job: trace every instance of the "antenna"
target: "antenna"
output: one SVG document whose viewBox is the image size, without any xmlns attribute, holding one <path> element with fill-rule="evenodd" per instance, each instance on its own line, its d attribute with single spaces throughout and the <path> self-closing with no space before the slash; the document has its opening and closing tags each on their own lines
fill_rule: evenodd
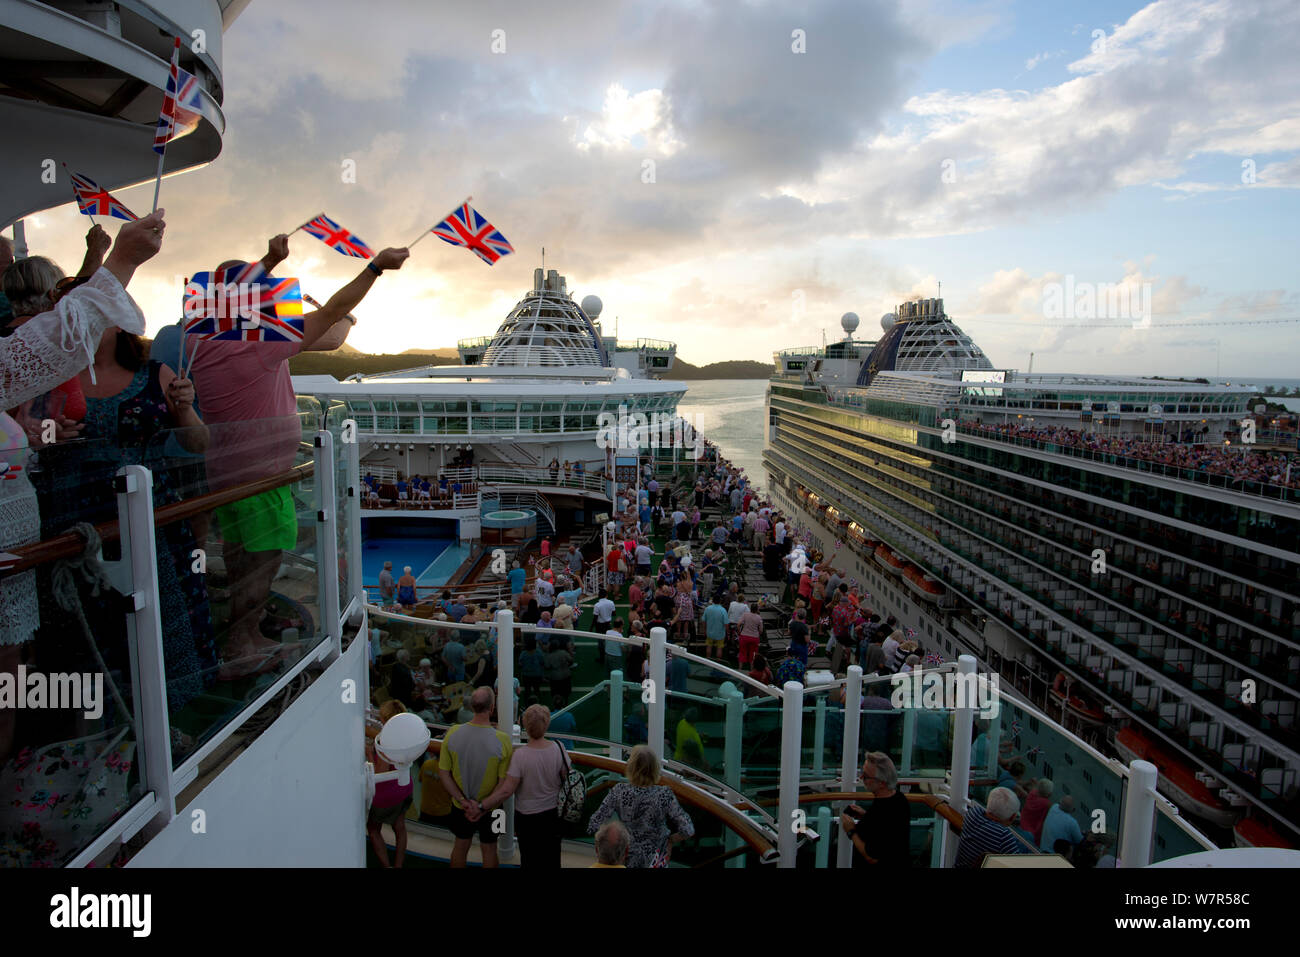
<svg viewBox="0 0 1300 957">
<path fill-rule="evenodd" d="M 543 277 L 545 277 L 545 252 L 544 245 L 541 249 L 541 262 L 543 273 Z"/>
<path fill-rule="evenodd" d="M 942 298 L 941 291 L 942 285 L 941 281 L 938 281 L 938 294 L 937 298 Z"/>
</svg>

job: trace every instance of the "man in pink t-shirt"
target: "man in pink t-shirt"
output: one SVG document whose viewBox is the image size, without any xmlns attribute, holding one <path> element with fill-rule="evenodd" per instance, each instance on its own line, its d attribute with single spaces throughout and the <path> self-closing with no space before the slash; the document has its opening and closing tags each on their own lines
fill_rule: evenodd
<svg viewBox="0 0 1300 957">
<path fill-rule="evenodd" d="M 302 351 L 328 351 L 340 348 L 356 319 L 349 316 L 384 270 L 399 269 L 409 254 L 406 249 L 389 248 L 378 253 L 362 271 L 319 309 L 304 315 L 304 337 L 298 342 L 207 341 L 195 350 L 191 373 L 210 432 L 207 465 L 209 487 L 215 491 L 282 473 L 293 466 L 302 433 L 287 360 Z M 297 546 L 298 522 L 290 486 L 284 485 L 219 507 L 213 512 L 219 524 L 232 603 L 228 634 L 222 652 L 221 679 L 232 679 L 271 670 L 282 661 L 286 647 L 262 634 L 260 621 L 284 552 Z M 281 234 L 270 241 L 267 255 L 243 280 L 252 281 L 288 257 L 288 235 Z M 218 267 L 227 269 L 241 264 L 233 260 Z"/>
</svg>

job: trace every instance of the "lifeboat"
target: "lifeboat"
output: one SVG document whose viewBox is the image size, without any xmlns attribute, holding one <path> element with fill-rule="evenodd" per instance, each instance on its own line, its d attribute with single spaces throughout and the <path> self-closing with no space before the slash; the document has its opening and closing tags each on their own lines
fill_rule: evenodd
<svg viewBox="0 0 1300 957">
<path fill-rule="evenodd" d="M 879 544 L 874 552 L 874 559 L 884 570 L 894 575 L 900 575 L 905 567 L 905 562 L 897 556 L 884 544 Z"/>
<path fill-rule="evenodd" d="M 1215 825 L 1226 828 L 1233 827 L 1239 814 L 1199 779 L 1190 767 L 1176 759 L 1137 729 L 1130 727 L 1122 730 L 1117 735 L 1115 745 L 1125 763 L 1138 759 L 1147 760 L 1160 770 L 1156 789 L 1185 811 Z"/>
<path fill-rule="evenodd" d="M 1068 697 L 1064 694 L 1053 689 L 1050 693 L 1053 701 L 1060 707 L 1064 708 L 1070 715 L 1087 724 L 1098 726 L 1106 724 L 1107 719 L 1104 712 L 1091 706 L 1086 700 L 1074 695 Z"/>
<path fill-rule="evenodd" d="M 903 573 L 903 579 L 908 588 L 922 600 L 932 603 L 937 603 L 939 599 L 944 593 L 944 588 L 933 577 L 926 575 L 914 566 L 908 566 Z"/>
<path fill-rule="evenodd" d="M 1294 848 L 1295 844 L 1282 836 L 1272 825 L 1258 817 L 1248 816 L 1243 818 L 1234 825 L 1234 839 L 1237 847 L 1268 847 L 1288 849 Z"/>
</svg>

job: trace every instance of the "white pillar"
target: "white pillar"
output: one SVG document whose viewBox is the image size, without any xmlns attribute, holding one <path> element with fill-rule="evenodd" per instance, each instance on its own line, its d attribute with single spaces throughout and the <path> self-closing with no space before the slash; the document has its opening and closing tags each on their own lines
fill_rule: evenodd
<svg viewBox="0 0 1300 957">
<path fill-rule="evenodd" d="M 362 489 L 359 470 L 360 454 L 360 442 L 355 440 L 347 444 L 349 490 L 351 502 L 348 515 L 343 517 L 349 525 L 348 559 L 352 586 L 351 593 L 361 605 L 365 603 L 365 592 L 362 574 L 362 542 L 361 525 Z"/>
<path fill-rule="evenodd" d="M 1147 867 L 1150 863 L 1155 823 L 1158 770 L 1154 764 L 1144 760 L 1134 760 L 1129 767 L 1129 779 L 1124 801 L 1118 857 L 1123 868 Z"/>
<path fill-rule="evenodd" d="M 661 627 L 651 628 L 650 638 L 649 679 L 649 735 L 648 744 L 657 756 L 662 760 L 664 756 L 665 724 L 665 714 L 667 693 L 666 684 L 666 629 Z"/>
<path fill-rule="evenodd" d="M 337 494 L 335 478 L 335 453 L 332 434 L 326 430 L 319 430 L 314 438 L 314 471 L 317 504 L 316 545 L 318 588 L 318 612 L 323 630 L 331 647 L 326 660 L 332 661 L 338 658 L 342 652 L 339 591 Z"/>
<path fill-rule="evenodd" d="M 611 744 L 608 750 L 609 755 L 612 759 L 621 760 L 623 756 L 621 744 L 623 733 L 623 671 L 616 669 L 610 672 L 608 688 L 610 698 L 609 715 L 609 738 Z"/>
<path fill-rule="evenodd" d="M 142 785 L 153 791 L 159 804 L 149 827 L 158 831 L 176 816 L 175 792 L 161 618 L 151 472 L 141 465 L 129 465 L 122 468 L 113 480 L 116 492 L 121 544 L 121 567 L 129 571 L 128 613 L 126 619 L 136 695 L 132 704 L 140 754 L 144 757 Z"/>
<path fill-rule="evenodd" d="M 800 682 L 789 681 L 783 686 L 781 744 L 779 778 L 779 812 L 777 820 L 778 834 L 779 868 L 795 868 L 798 825 L 798 797 L 801 757 L 802 714 L 804 687 Z"/>
<path fill-rule="evenodd" d="M 956 709 L 953 735 L 952 750 L 950 806 L 960 814 L 965 814 L 969 790 L 972 734 L 975 702 L 971 701 L 969 707 Z M 976 659 L 970 655 L 960 655 L 958 661 L 958 674 L 964 676 L 974 674 L 976 669 Z"/>
<path fill-rule="evenodd" d="M 824 766 L 825 732 L 825 720 L 827 708 L 825 695 L 818 695 L 815 705 L 814 745 L 813 754 L 813 772 L 818 775 L 823 774 Z"/>
<path fill-rule="evenodd" d="M 512 742 L 516 740 L 514 734 L 515 697 L 514 692 L 514 624 L 513 611 L 508 608 L 497 613 L 496 623 L 497 629 L 498 689 L 497 701 L 498 719 L 498 730 L 505 732 Z M 500 837 L 498 852 L 503 860 L 512 860 L 514 855 L 514 800 L 512 796 L 506 803 L 506 832 Z"/>
<path fill-rule="evenodd" d="M 858 755 L 860 740 L 861 710 L 863 672 L 861 667 L 855 664 L 848 667 L 847 675 L 840 790 L 846 792 L 857 791 Z M 849 836 L 841 831 L 837 841 L 837 868 L 849 868 L 852 863 L 853 848 Z"/>
</svg>

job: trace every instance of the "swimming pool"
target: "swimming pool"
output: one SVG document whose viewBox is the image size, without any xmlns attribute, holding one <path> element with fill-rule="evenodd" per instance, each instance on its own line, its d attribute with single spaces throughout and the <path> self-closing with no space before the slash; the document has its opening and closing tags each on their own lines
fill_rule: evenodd
<svg viewBox="0 0 1300 957">
<path fill-rule="evenodd" d="M 363 582 L 376 585 L 385 561 L 392 561 L 394 581 L 402 576 L 404 567 L 410 565 L 419 586 L 436 586 L 446 584 L 449 578 L 471 552 L 471 547 L 452 540 L 378 537 L 364 539 L 362 547 Z"/>
</svg>

